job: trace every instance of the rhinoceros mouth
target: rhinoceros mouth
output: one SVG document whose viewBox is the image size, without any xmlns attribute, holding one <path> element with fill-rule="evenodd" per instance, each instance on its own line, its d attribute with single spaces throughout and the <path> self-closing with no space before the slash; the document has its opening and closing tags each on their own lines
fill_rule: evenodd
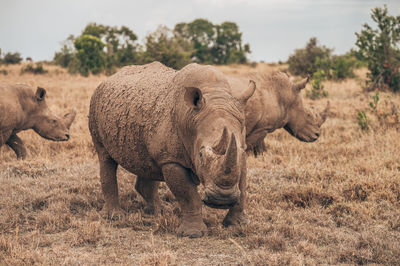
<svg viewBox="0 0 400 266">
<path fill-rule="evenodd" d="M 203 200 L 203 203 L 207 206 L 211 208 L 218 209 L 228 209 L 232 208 L 235 204 L 236 203 L 228 204 L 214 204 L 214 203 Z"/>
<path fill-rule="evenodd" d="M 42 136 L 44 139 L 56 142 L 63 142 L 68 141 L 69 138 L 65 137 L 66 138 L 57 137 L 57 138 Z"/>
<path fill-rule="evenodd" d="M 205 194 L 202 199 L 203 202 L 206 206 L 217 209 L 229 209 L 233 207 L 237 202 L 237 197 L 221 197 L 211 194 Z"/>
</svg>

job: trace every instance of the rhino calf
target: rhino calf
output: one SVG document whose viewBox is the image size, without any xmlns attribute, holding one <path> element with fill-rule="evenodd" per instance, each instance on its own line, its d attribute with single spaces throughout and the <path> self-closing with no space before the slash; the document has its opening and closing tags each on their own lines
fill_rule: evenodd
<svg viewBox="0 0 400 266">
<path fill-rule="evenodd" d="M 309 78 L 305 78 L 297 83 L 293 83 L 287 74 L 280 71 L 267 74 L 256 74 L 250 77 L 255 80 L 258 89 L 248 101 L 245 108 L 246 130 L 246 137 L 247 151 L 252 153 L 256 156 L 266 150 L 264 139 L 268 133 L 275 131 L 276 129 L 283 128 L 293 136 L 304 142 L 312 142 L 318 139 L 319 135 L 319 129 L 326 119 L 329 108 L 329 101 L 325 110 L 318 114 L 314 114 L 304 107 L 300 92 L 307 84 Z M 246 85 L 247 77 L 229 76 L 228 79 L 234 95 L 241 92 L 244 84 Z"/>
<path fill-rule="evenodd" d="M 247 83 L 238 96 L 233 97 L 227 80 L 224 75 L 213 67 L 189 64 L 178 72 L 157 62 L 145 65 L 125 67 L 97 87 L 91 99 L 89 115 L 89 129 L 99 158 L 101 186 L 105 201 L 102 213 L 108 216 L 123 213 L 119 204 L 116 172 L 118 165 L 137 175 L 136 189 L 146 202 L 145 212 L 157 213 L 159 209 L 158 184 L 164 180 L 180 205 L 182 213 L 181 223 L 177 233 L 182 236 L 199 237 L 205 233 L 206 227 L 202 219 L 202 201 L 207 205 L 214 208 L 229 209 L 223 223 L 225 225 L 248 223 L 248 219 L 244 212 L 244 205 L 246 197 L 246 165 L 244 107 L 248 98 L 254 93 L 255 86 L 254 82 Z M 204 185 L 204 195 L 202 199 L 196 189 L 199 184 Z"/>
<path fill-rule="evenodd" d="M 51 113 L 48 108 L 45 99 L 46 93 L 45 89 L 38 87 L 35 94 L 30 86 L 22 84 L 11 85 L 0 82 L 0 146 L 6 144 L 13 149 L 16 154 L 18 159 L 26 159 L 26 149 L 23 142 L 16 134 L 23 130 L 33 129 L 37 133 L 43 138 L 55 141 L 65 141 L 69 139 L 69 129 L 74 119 L 76 114 L 75 110 L 61 118 Z"/>
</svg>

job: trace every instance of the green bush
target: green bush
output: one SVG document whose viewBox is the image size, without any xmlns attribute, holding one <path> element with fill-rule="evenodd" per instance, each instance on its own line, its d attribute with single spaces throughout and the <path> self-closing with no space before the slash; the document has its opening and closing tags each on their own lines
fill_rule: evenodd
<svg viewBox="0 0 400 266">
<path fill-rule="evenodd" d="M 17 52 L 13 53 L 9 52 L 5 54 L 2 60 L 3 63 L 8 64 L 19 64 L 22 60 L 21 54 Z"/>
<path fill-rule="evenodd" d="M 318 40 L 315 38 L 311 38 L 304 48 L 295 50 L 294 54 L 290 56 L 287 62 L 289 65 L 289 70 L 292 74 L 304 76 L 313 74 L 323 70 L 325 78 L 330 79 L 339 80 L 347 78 L 351 78 L 355 76 L 353 71 L 356 66 L 358 66 L 358 60 L 353 56 L 349 54 L 343 55 L 332 55 L 333 50 L 326 47 L 318 45 Z"/>
<path fill-rule="evenodd" d="M 332 59 L 332 78 L 336 80 L 342 80 L 348 78 L 353 78 L 355 77 L 354 70 L 355 66 L 356 68 L 356 63 L 357 63 L 355 58 L 347 55 L 344 55 L 340 56 L 334 56 Z"/>
<path fill-rule="evenodd" d="M 82 35 L 74 40 L 74 44 L 76 51 L 76 57 L 78 60 L 78 72 L 83 75 L 87 77 L 90 73 L 97 74 L 104 70 L 106 61 L 105 56 L 103 49 L 105 45 L 99 38 L 91 35 Z"/>
<path fill-rule="evenodd" d="M 370 127 L 369 124 L 369 120 L 365 111 L 361 111 L 357 112 L 357 122 L 359 126 L 362 131 L 368 131 Z"/>
<path fill-rule="evenodd" d="M 63 42 L 63 45 L 61 49 L 61 51 L 55 53 L 53 60 L 54 63 L 61 66 L 65 68 L 68 68 L 74 59 L 75 57 L 74 41 L 74 37 L 75 36 L 71 35 Z"/>
<path fill-rule="evenodd" d="M 161 26 L 154 32 L 150 34 L 146 37 L 145 46 L 146 50 L 142 55 L 141 62 L 146 63 L 155 61 L 159 61 L 167 66 L 171 67 L 175 69 L 179 69 L 191 62 L 190 56 L 192 52 L 192 47 L 185 40 L 174 37 L 171 30 L 170 31 L 167 27 Z"/>
<path fill-rule="evenodd" d="M 324 70 L 317 70 L 313 75 L 312 87 L 311 91 L 307 91 L 306 96 L 312 99 L 317 99 L 322 97 L 326 97 L 328 96 L 328 92 L 324 90 L 323 82 L 326 78 L 326 74 Z"/>
<path fill-rule="evenodd" d="M 41 63 L 36 64 L 38 65 L 29 64 L 22 68 L 21 69 L 21 74 L 27 73 L 40 74 L 44 74 L 48 72 L 43 66 Z"/>
<path fill-rule="evenodd" d="M 393 91 L 400 91 L 400 75 L 399 71 L 400 65 L 400 50 L 399 46 L 400 42 L 400 16 L 389 16 L 386 4 L 383 8 L 376 8 L 372 9 L 371 19 L 377 24 L 377 29 L 374 29 L 367 24 L 364 24 L 360 33 L 356 33 L 357 38 L 356 45 L 358 48 L 358 53 L 360 57 L 367 61 L 369 70 L 368 77 L 368 85 L 369 89 L 389 89 Z"/>
<path fill-rule="evenodd" d="M 9 72 L 5 69 L 1 69 L 0 72 L 0 74 L 7 75 L 8 73 Z"/>
<path fill-rule="evenodd" d="M 289 70 L 292 74 L 297 75 L 303 76 L 310 75 L 316 72 L 321 69 L 327 73 L 329 72 L 330 66 L 330 59 L 332 50 L 324 46 L 319 46 L 317 38 L 313 37 L 309 41 L 306 45 L 306 47 L 301 49 L 296 49 L 294 54 L 289 57 L 287 62 L 289 65 Z"/>
<path fill-rule="evenodd" d="M 367 131 L 371 128 L 375 130 L 384 130 L 390 128 L 396 128 L 398 131 L 400 128 L 400 117 L 399 108 L 394 102 L 389 99 L 384 100 L 383 104 L 381 104 L 380 95 L 379 91 L 376 91 L 374 95 L 371 96 L 371 100 L 368 105 L 366 109 L 357 113 L 357 121 L 362 131 Z M 371 119 L 368 118 L 367 113 L 371 114 Z"/>
</svg>

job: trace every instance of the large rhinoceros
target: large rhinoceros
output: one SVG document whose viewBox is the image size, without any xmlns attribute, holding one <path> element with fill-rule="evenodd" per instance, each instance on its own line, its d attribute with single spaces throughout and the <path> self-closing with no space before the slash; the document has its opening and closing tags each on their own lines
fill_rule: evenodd
<svg viewBox="0 0 400 266">
<path fill-rule="evenodd" d="M 45 100 L 46 90 L 42 88 L 38 87 L 35 94 L 33 89 L 27 85 L 21 84 L 9 85 L 11 84 L 0 83 L 0 146 L 6 144 L 14 150 L 18 159 L 26 159 L 26 149 L 23 142 L 16 134 L 23 130 L 32 129 L 43 138 L 55 141 L 65 141 L 69 139 L 69 129 L 74 119 L 76 114 L 75 110 L 65 115 L 61 118 L 51 113 L 48 108 Z"/>
<path fill-rule="evenodd" d="M 292 83 L 290 77 L 285 73 L 279 71 L 265 74 L 255 74 L 250 76 L 256 83 L 258 89 L 248 101 L 245 108 L 246 130 L 246 137 L 247 151 L 252 153 L 256 156 L 266 150 L 264 139 L 268 133 L 275 131 L 276 129 L 283 128 L 293 136 L 302 141 L 307 142 L 312 142 L 318 139 L 319 135 L 319 129 L 326 119 L 329 109 L 329 101 L 324 111 L 319 114 L 314 114 L 304 107 L 300 92 L 307 84 L 309 78 L 305 78 L 297 83 Z M 233 95 L 241 93 L 242 88 L 248 79 L 247 77 L 239 76 L 228 76 Z"/>
<path fill-rule="evenodd" d="M 243 210 L 246 194 L 246 170 L 244 106 L 255 90 L 255 82 L 248 82 L 236 98 L 231 95 L 229 85 L 224 75 L 212 67 L 190 64 L 178 72 L 157 62 L 145 65 L 124 67 L 97 87 L 91 99 L 89 117 L 89 127 L 99 160 L 101 185 L 105 201 L 102 213 L 108 216 L 123 213 L 119 204 L 116 172 L 118 164 L 137 175 L 136 189 L 146 202 L 145 212 L 157 213 L 159 209 L 158 186 L 160 181 L 165 181 L 181 206 L 182 218 L 177 233 L 182 236 L 199 237 L 204 234 L 206 227 L 202 220 L 202 202 L 196 187 L 201 183 L 204 187 L 203 202 L 211 207 L 230 209 L 222 224 L 227 225 L 249 222 Z"/>
</svg>

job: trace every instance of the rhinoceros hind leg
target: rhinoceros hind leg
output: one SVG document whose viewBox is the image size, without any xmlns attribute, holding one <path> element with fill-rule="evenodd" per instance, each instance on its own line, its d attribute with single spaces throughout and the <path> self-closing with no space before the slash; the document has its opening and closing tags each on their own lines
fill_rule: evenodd
<svg viewBox="0 0 400 266">
<path fill-rule="evenodd" d="M 164 178 L 169 188 L 179 203 L 181 208 L 181 215 L 182 213 L 181 223 L 177 230 L 177 234 L 180 236 L 186 236 L 192 238 L 200 237 L 204 235 L 207 229 L 202 219 L 202 203 L 195 184 L 191 180 L 191 176 L 187 169 L 184 168 L 177 164 L 171 164 L 164 165 L 162 169 Z"/>
<path fill-rule="evenodd" d="M 102 211 L 102 216 L 110 218 L 118 218 L 124 215 L 123 211 L 120 207 L 118 196 L 118 187 L 116 173 L 118 165 L 110 156 L 102 145 L 98 143 L 95 143 L 95 147 L 97 152 L 100 166 L 100 176 L 101 186 L 105 202 Z"/>
<path fill-rule="evenodd" d="M 17 135 L 14 134 L 10 136 L 6 143 L 11 149 L 13 149 L 16 154 L 17 158 L 17 159 L 21 159 L 23 160 L 25 159 L 27 154 L 26 149 L 23 142 L 22 141 Z"/>
<path fill-rule="evenodd" d="M 160 208 L 160 200 L 158 194 L 158 192 L 159 182 L 140 177 L 138 175 L 135 187 L 136 191 L 141 195 L 146 202 L 146 207 L 145 205 L 144 211 L 146 214 L 157 215 L 159 214 Z"/>
</svg>

